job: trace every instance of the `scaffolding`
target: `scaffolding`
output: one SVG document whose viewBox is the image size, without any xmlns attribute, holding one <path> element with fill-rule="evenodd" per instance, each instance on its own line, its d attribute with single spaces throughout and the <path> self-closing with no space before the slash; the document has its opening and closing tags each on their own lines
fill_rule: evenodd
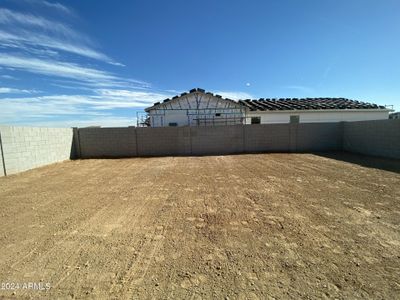
<svg viewBox="0 0 400 300">
<path fill-rule="evenodd" d="M 232 108 L 228 110 L 223 108 L 214 108 L 212 109 L 200 109 L 195 111 L 187 110 L 187 114 L 188 122 L 189 126 L 207 126 L 230 125 L 243 124 L 243 113 L 241 108 Z"/>
<path fill-rule="evenodd" d="M 136 115 L 137 127 L 149 127 L 150 125 L 150 120 L 148 114 L 145 112 L 136 112 Z"/>
</svg>

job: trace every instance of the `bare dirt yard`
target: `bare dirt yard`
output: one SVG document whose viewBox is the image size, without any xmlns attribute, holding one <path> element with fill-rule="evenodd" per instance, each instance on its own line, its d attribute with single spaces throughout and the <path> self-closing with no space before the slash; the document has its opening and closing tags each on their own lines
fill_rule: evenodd
<svg viewBox="0 0 400 300">
<path fill-rule="evenodd" d="M 400 162 L 338 153 L 326 156 L 307 154 L 274 154 L 192 157 L 141 158 L 113 160 L 80 160 L 60 163 L 0 179 L 0 281 L 3 285 L 0 296 L 20 298 L 197 299 L 349 298 L 378 298 L 395 299 L 400 297 Z M 29 288 L 11 290 L 3 283 L 40 283 L 50 285 L 50 289 L 40 290 Z"/>
</svg>

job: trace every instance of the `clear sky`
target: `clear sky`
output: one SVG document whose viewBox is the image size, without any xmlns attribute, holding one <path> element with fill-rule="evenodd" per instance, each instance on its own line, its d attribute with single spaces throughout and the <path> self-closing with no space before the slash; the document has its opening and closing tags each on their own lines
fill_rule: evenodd
<svg viewBox="0 0 400 300">
<path fill-rule="evenodd" d="M 314 97 L 343 97 L 392 106 L 400 111 L 400 0 L 262 0 L 142 1 L 104 1 L 0 0 L 0 124 L 51 126 L 86 126 L 90 125 L 119 126 L 136 125 L 136 112 L 153 103 L 197 86 L 233 98 Z"/>
</svg>

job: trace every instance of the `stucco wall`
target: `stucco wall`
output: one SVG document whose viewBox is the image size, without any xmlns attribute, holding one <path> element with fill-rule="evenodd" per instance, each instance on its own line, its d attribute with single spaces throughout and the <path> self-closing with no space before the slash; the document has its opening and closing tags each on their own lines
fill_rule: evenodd
<svg viewBox="0 0 400 300">
<path fill-rule="evenodd" d="M 61 161 L 70 159 L 72 147 L 72 141 L 73 133 L 71 128 L 44 128 L 24 127 L 0 126 L 0 130 L 3 152 L 5 168 L 8 175 L 34 168 Z"/>
<path fill-rule="evenodd" d="M 164 117 L 163 115 L 164 121 L 164 126 L 169 126 L 169 123 L 177 123 L 177 126 L 183 126 L 188 125 L 188 118 L 186 110 L 175 110 L 171 111 L 166 111 Z M 158 125 L 153 127 L 163 126 L 160 122 Z M 154 120 L 157 120 L 155 117 Z"/>
<path fill-rule="evenodd" d="M 292 111 L 286 112 L 274 111 L 272 112 L 268 111 L 264 111 L 248 112 L 246 115 L 246 124 L 251 124 L 251 117 L 261 117 L 261 123 L 263 124 L 286 123 L 290 123 L 290 115 L 296 115 L 300 116 L 300 123 L 323 123 L 347 121 L 375 120 L 388 119 L 389 115 L 389 111 L 371 111 L 373 110 L 365 111 L 347 111 L 343 111 L 316 111 L 300 112 Z"/>
</svg>

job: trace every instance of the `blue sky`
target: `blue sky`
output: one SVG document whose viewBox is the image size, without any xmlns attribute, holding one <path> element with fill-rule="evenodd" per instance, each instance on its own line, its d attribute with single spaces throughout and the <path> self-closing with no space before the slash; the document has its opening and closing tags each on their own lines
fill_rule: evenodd
<svg viewBox="0 0 400 300">
<path fill-rule="evenodd" d="M 232 98 L 287 97 L 343 97 L 393 106 L 400 111 L 400 0 L 347 0 L 211 1 L 101 1 L 1 0 L 0 5 L 0 124 L 48 126 L 87 126 L 91 125 L 114 126 L 136 125 L 136 112 L 153 103 L 194 87 L 200 87 Z"/>
</svg>

